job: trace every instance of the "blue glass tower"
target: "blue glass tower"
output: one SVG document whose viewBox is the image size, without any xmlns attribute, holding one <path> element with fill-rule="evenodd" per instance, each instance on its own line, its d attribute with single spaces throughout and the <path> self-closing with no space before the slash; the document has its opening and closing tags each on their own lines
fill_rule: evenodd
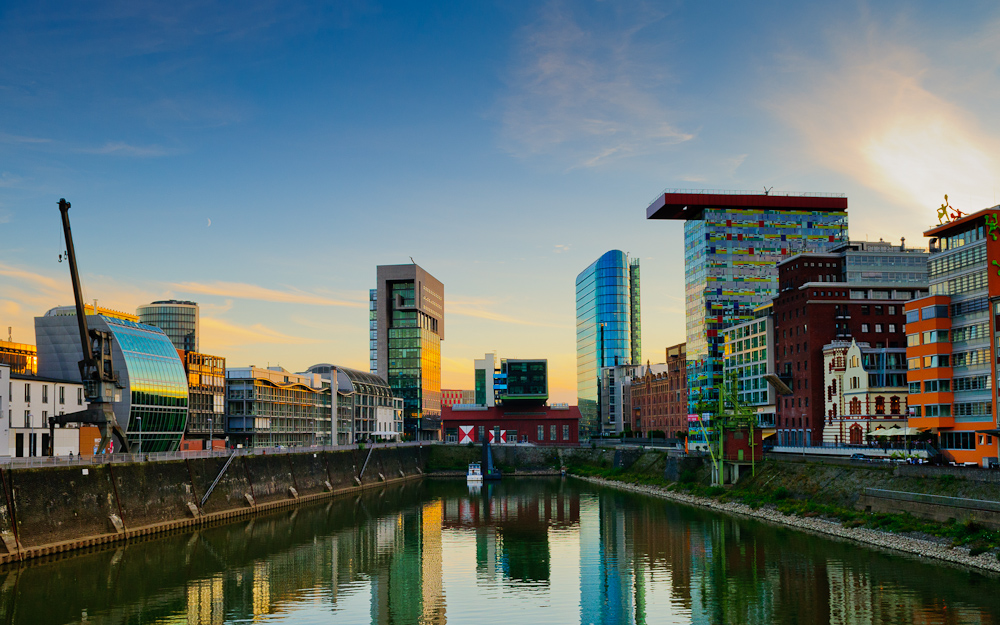
<svg viewBox="0 0 1000 625">
<path fill-rule="evenodd" d="M 623 251 L 613 250 L 603 255 L 576 277 L 577 369 L 578 404 L 581 412 L 580 439 L 599 433 L 600 427 L 598 404 L 600 367 L 640 363 L 641 358 L 639 287 L 639 259 L 630 259 Z"/>
</svg>

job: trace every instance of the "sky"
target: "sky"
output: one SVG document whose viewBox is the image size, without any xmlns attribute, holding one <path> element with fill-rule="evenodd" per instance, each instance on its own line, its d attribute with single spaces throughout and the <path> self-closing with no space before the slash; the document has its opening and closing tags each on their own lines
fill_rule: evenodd
<svg viewBox="0 0 1000 625">
<path fill-rule="evenodd" d="M 226 357 L 228 366 L 277 366 L 299 372 L 320 361 L 368 370 L 367 298 L 379 264 L 417 263 L 445 284 L 442 386 L 472 389 L 473 360 L 489 352 L 511 358 L 548 358 L 552 400 L 575 403 L 575 276 L 610 248 L 624 250 L 641 262 L 643 359 L 662 363 L 665 347 L 684 341 L 682 222 L 645 221 L 645 207 L 666 188 L 846 193 L 851 237 L 921 245 L 945 193 L 953 207 L 968 212 L 996 205 L 1000 174 L 1000 6 L 990 2 L 548 2 L 206 2 L 5 0 L 0 7 L 0 323 L 16 342 L 34 343 L 33 317 L 73 299 L 56 201 L 67 198 L 86 299 L 127 313 L 155 299 L 192 299 L 201 305 L 201 351 Z"/>
</svg>

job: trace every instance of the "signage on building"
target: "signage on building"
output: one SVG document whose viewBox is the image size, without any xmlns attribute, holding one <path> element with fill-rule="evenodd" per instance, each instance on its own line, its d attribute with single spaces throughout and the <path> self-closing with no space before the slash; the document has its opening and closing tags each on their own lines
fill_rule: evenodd
<svg viewBox="0 0 1000 625">
<path fill-rule="evenodd" d="M 689 423 L 693 423 L 698 421 L 698 415 L 696 414 L 688 414 L 687 416 L 687 420 Z"/>
<path fill-rule="evenodd" d="M 474 425 L 459 425 L 459 443 L 471 443 L 475 442 L 474 433 Z"/>
</svg>

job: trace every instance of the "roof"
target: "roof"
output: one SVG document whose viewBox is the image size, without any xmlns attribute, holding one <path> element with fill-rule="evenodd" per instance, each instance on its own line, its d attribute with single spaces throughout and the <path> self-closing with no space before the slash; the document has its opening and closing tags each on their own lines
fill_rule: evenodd
<svg viewBox="0 0 1000 625">
<path fill-rule="evenodd" d="M 70 384 L 80 386 L 82 386 L 82 382 L 78 380 L 70 380 L 55 378 L 27 374 L 11 373 L 9 377 L 13 380 L 19 380 L 43 382 L 62 384 Z"/>
<path fill-rule="evenodd" d="M 485 407 L 480 410 L 455 410 L 450 406 L 441 406 L 441 421 L 456 421 L 469 422 L 478 421 L 521 420 L 533 421 L 542 420 L 564 420 L 568 419 L 579 420 L 581 416 L 578 406 L 568 406 L 568 408 L 557 409 L 552 406 L 540 406 L 536 408 L 528 409 L 514 407 L 506 408 L 502 406 Z"/>
<path fill-rule="evenodd" d="M 751 209 L 825 211 L 831 212 L 846 211 L 848 207 L 847 197 L 843 194 L 819 193 L 785 194 L 756 191 L 694 190 L 671 190 L 659 195 L 646 209 L 646 219 L 666 219 L 685 220 L 693 218 L 705 208 L 729 209 Z"/>
<path fill-rule="evenodd" d="M 940 236 L 952 229 L 966 230 L 970 223 L 997 209 L 1000 205 L 996 206 L 965 215 L 955 220 L 946 222 L 932 227 L 923 233 L 925 237 L 935 237 Z"/>
</svg>

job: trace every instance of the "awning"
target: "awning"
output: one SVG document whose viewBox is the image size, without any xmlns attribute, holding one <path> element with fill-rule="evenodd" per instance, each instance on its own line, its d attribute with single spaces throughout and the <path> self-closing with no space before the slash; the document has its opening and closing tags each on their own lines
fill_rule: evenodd
<svg viewBox="0 0 1000 625">
<path fill-rule="evenodd" d="M 770 430 L 772 431 L 767 431 L 762 434 L 762 439 L 765 439 L 775 435 L 776 434 L 776 430 Z"/>
</svg>

